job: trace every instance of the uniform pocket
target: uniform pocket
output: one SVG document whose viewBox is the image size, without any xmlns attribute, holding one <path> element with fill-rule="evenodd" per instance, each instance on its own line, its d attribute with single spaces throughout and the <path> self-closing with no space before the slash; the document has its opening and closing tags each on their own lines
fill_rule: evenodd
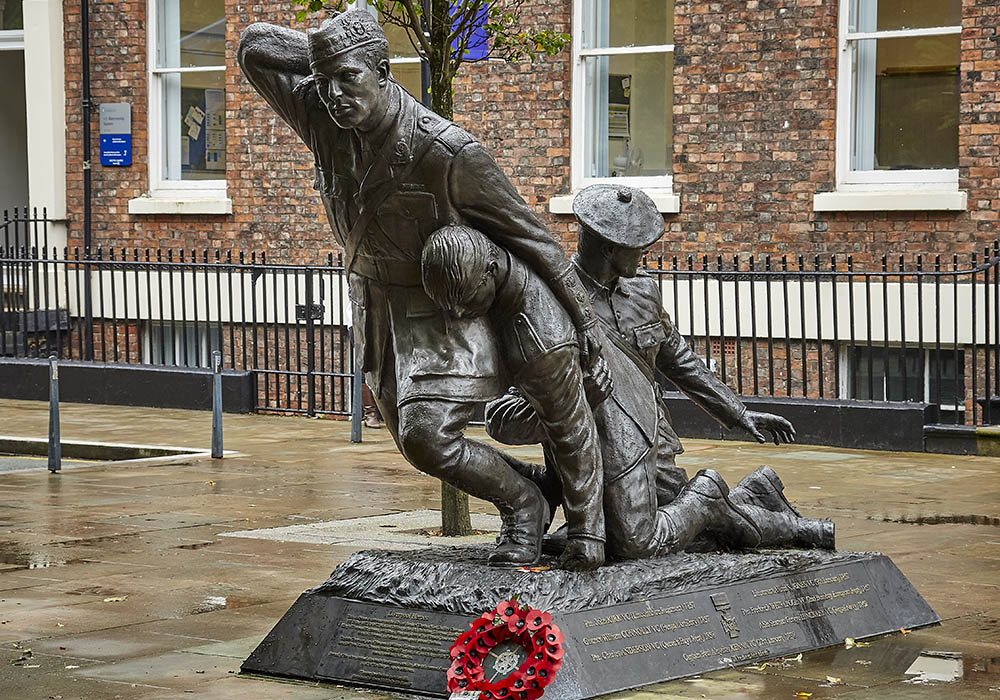
<svg viewBox="0 0 1000 700">
<path fill-rule="evenodd" d="M 637 347 L 644 350 L 654 347 L 666 341 L 666 334 L 661 322 L 660 321 L 635 328 L 633 332 L 635 336 Z"/>
</svg>

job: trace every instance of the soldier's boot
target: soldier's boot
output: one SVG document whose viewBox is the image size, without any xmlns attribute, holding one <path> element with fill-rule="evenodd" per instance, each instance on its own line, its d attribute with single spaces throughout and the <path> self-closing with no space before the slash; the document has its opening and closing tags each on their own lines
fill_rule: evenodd
<svg viewBox="0 0 1000 700">
<path fill-rule="evenodd" d="M 573 571 L 590 571 L 598 568 L 605 562 L 604 542 L 595 539 L 574 537 L 565 541 L 565 546 L 557 560 L 557 567 Z"/>
<path fill-rule="evenodd" d="M 487 557 L 490 566 L 509 567 L 529 566 L 537 563 L 541 554 L 541 543 L 545 525 L 551 518 L 547 504 L 537 486 L 531 482 L 526 482 L 527 489 L 519 489 L 520 495 L 509 500 L 493 500 L 500 512 L 502 523 L 500 534 L 497 538 L 498 547 Z M 505 489 L 508 494 L 513 490 Z"/>
<path fill-rule="evenodd" d="M 524 461 L 501 451 L 501 456 L 516 472 L 536 485 L 539 489 L 548 506 L 549 517 L 546 521 L 543 532 L 547 531 L 557 508 L 561 505 L 562 497 L 562 485 L 559 477 L 555 470 L 543 465 Z"/>
<path fill-rule="evenodd" d="M 568 525 L 564 523 L 560 527 L 550 534 L 546 534 L 543 538 L 542 545 L 542 549 L 543 553 L 551 555 L 560 555 L 564 550 L 568 543 Z"/>
<path fill-rule="evenodd" d="M 733 548 L 752 548 L 760 545 L 761 533 L 750 517 L 739 507 L 733 504 L 728 497 L 729 489 L 722 477 L 712 469 L 700 470 L 688 483 L 671 503 L 658 509 L 657 537 L 659 553 L 663 554 L 681 551 L 701 534 L 706 533 L 719 542 Z"/>
<path fill-rule="evenodd" d="M 752 505 L 759 506 L 771 511 L 786 513 L 796 517 L 801 517 L 800 513 L 793 507 L 783 494 L 784 485 L 777 473 L 769 466 L 763 465 L 746 476 L 730 491 L 730 500 L 736 505 Z"/>
<path fill-rule="evenodd" d="M 814 519 L 798 517 L 784 512 L 776 512 L 752 505 L 744 505 L 743 510 L 755 521 L 761 532 L 761 547 L 816 549 L 835 550 L 835 525 L 830 519 Z"/>
</svg>

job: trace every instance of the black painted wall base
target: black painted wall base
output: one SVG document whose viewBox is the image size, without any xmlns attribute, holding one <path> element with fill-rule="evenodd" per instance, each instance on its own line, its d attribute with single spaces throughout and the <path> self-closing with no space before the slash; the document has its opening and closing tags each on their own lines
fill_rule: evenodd
<svg viewBox="0 0 1000 700">
<path fill-rule="evenodd" d="M 305 591 L 241 667 L 246 674 L 329 682 L 445 697 L 449 647 L 476 617 L 517 592 L 530 606 L 549 611 L 566 638 L 564 664 L 544 696 L 552 700 L 575 700 L 843 643 L 846 637 L 861 638 L 939 623 L 939 618 L 889 559 L 881 554 L 784 550 L 744 554 L 688 554 L 608 566 L 587 575 L 553 569 L 536 573 L 486 567 L 486 547 L 428 548 L 415 552 L 361 551 L 336 569 L 324 585 Z"/>
<path fill-rule="evenodd" d="M 211 410 L 212 373 L 209 369 L 160 366 L 92 363 L 65 360 L 59 362 L 60 380 L 60 400 L 64 402 Z M 0 360 L 0 398 L 32 400 L 48 400 L 48 359 L 4 359 Z M 256 386 L 253 374 L 247 371 L 223 370 L 223 410 L 232 413 L 250 413 L 255 409 Z"/>
<path fill-rule="evenodd" d="M 740 397 L 750 410 L 776 413 L 791 421 L 797 430 L 796 442 L 800 443 L 859 449 L 923 452 L 926 405 L 917 403 L 862 402 L 845 400 L 762 397 Z M 681 438 L 697 438 L 747 440 L 749 435 L 740 430 L 728 431 L 680 392 L 667 392 L 665 396 L 673 427 Z"/>
</svg>

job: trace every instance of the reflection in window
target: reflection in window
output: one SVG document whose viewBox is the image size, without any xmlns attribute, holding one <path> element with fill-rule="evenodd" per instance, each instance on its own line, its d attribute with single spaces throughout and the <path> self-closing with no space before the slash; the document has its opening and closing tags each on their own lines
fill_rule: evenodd
<svg viewBox="0 0 1000 700">
<path fill-rule="evenodd" d="M 673 40 L 673 0 L 582 0 L 577 45 L 574 50 L 581 65 L 576 77 L 584 97 L 582 115 L 574 113 L 574 119 L 582 119 L 582 128 L 575 131 L 583 141 L 583 178 L 667 176 L 671 171 Z"/>
<path fill-rule="evenodd" d="M 21 0 L 0 0 L 0 31 L 15 30 L 23 30 L 22 4 Z"/>
<path fill-rule="evenodd" d="M 162 140 L 162 178 L 166 180 L 219 180 L 225 177 L 226 151 L 225 116 L 225 22 L 223 0 L 157 0 L 156 64 L 154 78 L 159 84 L 163 131 Z"/>
<path fill-rule="evenodd" d="M 958 129 L 961 2 L 957 0 L 850 0 L 849 33 L 858 36 L 848 39 L 848 48 L 853 51 L 851 150 L 851 169 L 857 171 L 890 170 L 949 169 L 958 168 Z M 894 32 L 880 37 L 878 32 Z"/>
</svg>

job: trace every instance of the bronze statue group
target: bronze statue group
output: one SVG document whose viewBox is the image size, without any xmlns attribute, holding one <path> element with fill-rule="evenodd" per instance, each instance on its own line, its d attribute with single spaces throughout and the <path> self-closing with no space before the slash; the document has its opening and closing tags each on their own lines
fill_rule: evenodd
<svg viewBox="0 0 1000 700">
<path fill-rule="evenodd" d="M 308 34 L 268 24 L 251 24 L 240 41 L 238 58 L 246 78 L 311 149 L 315 159 L 316 181 L 332 232 L 343 249 L 353 312 L 356 354 L 387 426 L 402 454 L 417 468 L 497 506 L 504 524 L 489 563 L 499 566 L 523 566 L 538 563 L 544 546 L 557 553 L 559 566 L 588 571 L 609 560 L 645 558 L 690 549 L 835 546 L 832 521 L 802 518 L 784 498 L 780 478 L 768 467 L 760 467 L 730 489 L 715 470 L 703 470 L 690 480 L 674 459 L 683 449 L 670 423 L 659 382 L 663 376 L 727 428 L 741 427 L 759 441 L 792 442 L 793 426 L 780 416 L 750 411 L 689 347 L 662 308 L 658 282 L 638 270 L 643 251 L 664 234 L 664 220 L 647 194 L 627 186 L 595 185 L 578 193 L 573 207 L 579 226 L 578 253 L 570 260 L 478 142 L 466 132 L 422 106 L 390 77 L 387 39 L 375 19 L 362 9 L 337 14 Z M 531 464 L 463 434 L 478 404 L 484 402 L 489 435 L 504 444 L 543 444 L 545 464 Z M 545 535 L 560 504 L 567 524 L 551 535 Z"/>
</svg>

